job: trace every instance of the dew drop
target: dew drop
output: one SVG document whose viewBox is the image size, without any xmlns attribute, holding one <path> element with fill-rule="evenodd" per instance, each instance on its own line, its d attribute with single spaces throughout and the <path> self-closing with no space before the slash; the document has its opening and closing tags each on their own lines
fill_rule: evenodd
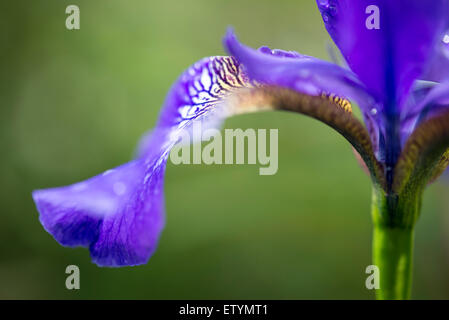
<svg viewBox="0 0 449 320">
<path fill-rule="evenodd" d="M 258 50 L 263 53 L 270 54 L 272 53 L 270 52 L 272 52 L 270 48 L 266 46 L 263 46 L 258 49 Z"/>
<path fill-rule="evenodd" d="M 443 38 L 443 42 L 446 44 L 449 44 L 449 34 L 446 34 Z"/>
<path fill-rule="evenodd" d="M 113 184 L 113 190 L 115 194 L 119 196 L 123 195 L 126 191 L 126 185 L 124 183 L 120 182 L 117 182 Z"/>
<path fill-rule="evenodd" d="M 371 115 L 373 115 L 373 116 L 377 114 L 377 112 L 378 112 L 376 108 L 372 108 L 370 111 Z"/>
<path fill-rule="evenodd" d="M 72 190 L 75 191 L 82 191 L 86 189 L 87 189 L 87 183 L 83 182 L 79 183 L 78 183 L 72 186 Z"/>
<path fill-rule="evenodd" d="M 303 69 L 299 70 L 299 76 L 302 78 L 307 78 L 311 75 L 310 74 L 309 70 L 308 70 Z"/>
<path fill-rule="evenodd" d="M 106 176 L 115 171 L 114 169 L 111 169 L 106 171 L 101 175 Z"/>
</svg>

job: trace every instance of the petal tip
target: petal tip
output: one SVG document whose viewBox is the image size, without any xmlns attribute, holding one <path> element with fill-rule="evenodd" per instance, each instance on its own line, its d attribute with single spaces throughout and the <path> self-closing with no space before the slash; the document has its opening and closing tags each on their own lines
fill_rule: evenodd
<svg viewBox="0 0 449 320">
<path fill-rule="evenodd" d="M 233 55 L 236 47 L 239 43 L 236 35 L 233 28 L 232 26 L 228 27 L 225 35 L 223 39 L 223 45 L 228 54 Z"/>
</svg>

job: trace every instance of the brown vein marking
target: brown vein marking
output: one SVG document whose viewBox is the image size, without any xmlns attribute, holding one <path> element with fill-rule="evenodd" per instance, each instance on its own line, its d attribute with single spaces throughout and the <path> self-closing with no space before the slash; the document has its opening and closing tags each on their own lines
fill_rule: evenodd
<svg viewBox="0 0 449 320">
<path fill-rule="evenodd" d="M 264 110 L 282 110 L 300 113 L 309 116 L 327 124 L 345 137 L 362 157 L 368 168 L 375 183 L 385 187 L 384 171 L 382 166 L 375 157 L 372 147 L 370 137 L 366 129 L 360 121 L 354 117 L 348 109 L 346 103 L 342 105 L 334 102 L 332 98 L 308 95 L 299 93 L 293 90 L 274 86 L 262 86 L 257 88 L 247 89 L 241 89 L 237 94 L 230 96 L 229 105 L 234 114 Z"/>
<path fill-rule="evenodd" d="M 213 66 L 216 68 L 215 71 L 220 79 L 225 84 L 230 87 L 239 87 L 244 86 L 248 82 L 244 73 L 242 72 L 240 64 L 232 57 L 223 57 L 215 61 L 220 65 L 218 66 Z M 229 82 L 231 78 L 234 83 Z"/>
<path fill-rule="evenodd" d="M 408 139 L 402 151 L 395 168 L 395 174 L 393 182 L 393 192 L 400 193 L 405 187 L 412 188 L 422 186 L 431 181 L 435 180 L 445 169 L 449 162 L 449 110 L 420 124 Z"/>
</svg>

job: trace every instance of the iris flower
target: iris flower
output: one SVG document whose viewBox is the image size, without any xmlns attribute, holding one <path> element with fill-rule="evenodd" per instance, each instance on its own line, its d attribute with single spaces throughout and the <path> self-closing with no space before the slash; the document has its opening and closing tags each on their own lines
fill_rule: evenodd
<svg viewBox="0 0 449 320">
<path fill-rule="evenodd" d="M 82 182 L 63 187 L 34 191 L 33 195 L 43 227 L 63 246 L 83 246 L 89 248 L 93 262 L 100 266 L 116 267 L 145 264 L 155 250 L 164 222 L 163 184 L 167 158 L 171 149 L 179 140 L 181 132 L 199 121 L 208 126 L 218 127 L 224 118 L 234 115 L 257 111 L 282 110 L 307 115 L 325 123 L 347 139 L 369 173 L 372 183 L 373 259 L 380 271 L 380 289 L 375 293 L 381 299 L 404 299 L 410 296 L 414 227 L 420 213 L 423 190 L 445 170 L 449 160 L 449 63 L 448 56 L 449 0 L 318 0 L 317 4 L 328 32 L 344 58 L 343 66 L 290 51 L 272 50 L 265 46 L 256 50 L 241 44 L 230 29 L 225 37 L 224 45 L 229 55 L 208 57 L 198 61 L 185 71 L 174 84 L 168 94 L 156 126 L 140 143 L 138 156 L 132 161 Z M 378 21 L 369 28 L 370 10 L 375 5 L 378 10 Z M 350 101 L 359 107 L 363 120 L 353 116 Z"/>
</svg>

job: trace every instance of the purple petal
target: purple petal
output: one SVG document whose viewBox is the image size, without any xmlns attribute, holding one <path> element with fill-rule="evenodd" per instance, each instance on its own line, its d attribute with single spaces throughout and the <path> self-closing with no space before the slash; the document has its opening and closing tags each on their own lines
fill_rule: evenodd
<svg viewBox="0 0 449 320">
<path fill-rule="evenodd" d="M 413 106 L 404 118 L 402 122 L 407 124 L 414 123 L 413 128 L 415 127 L 424 120 L 429 118 L 440 112 L 448 109 L 449 103 L 449 81 L 440 84 L 436 84 L 429 88 L 417 103 Z"/>
<path fill-rule="evenodd" d="M 225 47 L 239 62 L 243 64 L 250 78 L 260 83 L 285 87 L 304 93 L 312 95 L 318 95 L 324 92 L 331 93 L 356 101 L 361 109 L 375 149 L 377 152 L 379 132 L 382 128 L 381 118 L 376 116 L 378 103 L 366 90 L 365 86 L 360 82 L 354 73 L 335 64 L 320 60 L 312 57 L 290 52 L 278 50 L 271 50 L 265 46 L 256 51 L 240 43 L 237 39 L 232 30 L 229 30 L 224 40 Z"/>
<path fill-rule="evenodd" d="M 45 229 L 61 244 L 65 246 L 85 246 L 90 248 L 93 261 L 100 266 L 113 266 L 134 265 L 146 263 L 156 247 L 160 232 L 164 224 L 164 219 L 162 197 L 162 177 L 165 166 L 165 161 L 154 161 L 147 165 L 141 160 L 136 160 L 82 182 L 69 186 L 58 188 L 34 191 L 33 197 L 40 215 L 40 220 Z M 145 179 L 153 183 L 144 183 Z"/>
<path fill-rule="evenodd" d="M 430 1 L 412 0 L 317 0 L 326 28 L 347 61 L 349 66 L 376 97 L 386 106 L 391 105 L 395 107 L 405 101 L 413 81 L 421 76 L 426 67 L 426 63 L 432 59 L 435 52 L 435 45 L 440 39 L 448 24 L 449 17 L 447 0 L 436 0 Z M 369 29 L 366 25 L 367 18 L 374 12 L 366 9 L 374 4 L 379 10 L 379 29 Z"/>
<path fill-rule="evenodd" d="M 308 56 L 301 55 L 297 53 L 287 55 L 286 51 L 274 50 L 270 52 L 269 48 L 265 47 L 255 50 L 244 45 L 239 42 L 233 32 L 229 30 L 224 40 L 224 44 L 229 53 L 235 57 L 239 62 L 243 64 L 251 79 L 265 84 L 282 86 L 308 94 L 317 95 L 323 92 L 331 92 L 338 95 L 356 100 L 360 100 L 364 102 L 370 98 L 365 92 L 365 88 L 358 80 L 355 74 L 348 70 L 344 69 L 337 65 Z"/>
<path fill-rule="evenodd" d="M 195 121 L 201 121 L 210 125 L 219 123 L 221 118 L 232 114 L 232 110 L 226 110 L 224 99 L 237 89 L 249 85 L 248 79 L 235 59 L 231 57 L 213 57 L 203 59 L 184 72 L 168 94 L 157 126 L 150 134 L 145 136 L 139 146 L 139 158 L 135 160 L 87 180 L 70 186 L 34 191 L 33 197 L 40 215 L 40 220 L 45 229 L 63 246 L 82 246 L 89 247 L 93 261 L 100 266 L 116 266 L 145 264 L 154 251 L 164 224 L 163 181 L 166 162 L 170 149 L 177 141 L 182 130 L 188 128 Z"/>
</svg>

